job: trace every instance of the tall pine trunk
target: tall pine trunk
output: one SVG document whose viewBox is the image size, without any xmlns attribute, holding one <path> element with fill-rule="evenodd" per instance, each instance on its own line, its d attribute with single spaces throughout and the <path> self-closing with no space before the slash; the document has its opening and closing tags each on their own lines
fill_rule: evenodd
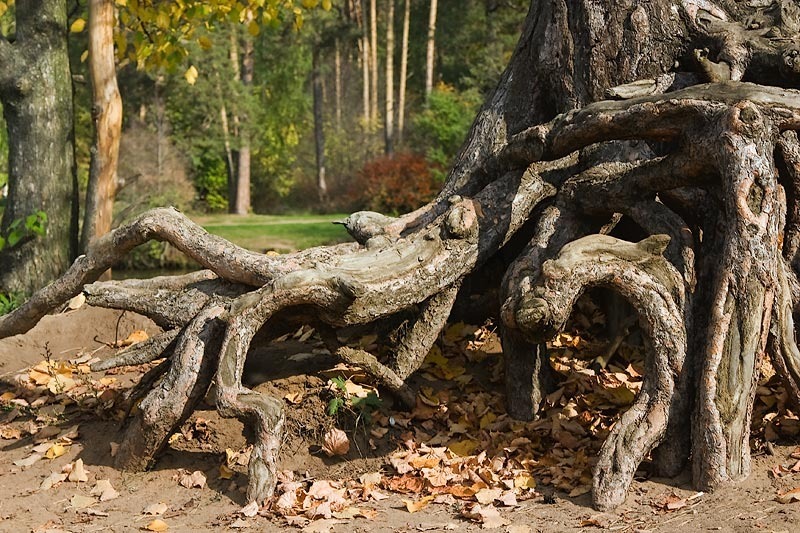
<svg viewBox="0 0 800 533">
<path fill-rule="evenodd" d="M 65 2 L 54 0 L 30 0 L 16 3 L 16 41 L 12 44 L 0 36 L 0 91 L 8 133 L 9 152 L 8 169 L 9 177 L 7 203 L 0 226 L 0 234 L 7 235 L 12 224 L 41 211 L 47 215 L 45 235 L 25 240 L 16 246 L 6 246 L 0 254 L 0 291 L 28 293 L 43 286 L 67 269 L 77 251 L 77 187 L 74 153 L 72 85 L 67 45 L 67 15 Z"/>
</svg>

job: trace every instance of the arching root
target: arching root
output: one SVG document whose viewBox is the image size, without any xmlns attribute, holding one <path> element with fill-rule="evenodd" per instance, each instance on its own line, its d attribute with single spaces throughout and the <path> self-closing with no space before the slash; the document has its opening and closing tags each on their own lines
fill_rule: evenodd
<svg viewBox="0 0 800 533">
<path fill-rule="evenodd" d="M 670 238 L 661 234 L 634 244 L 603 235 L 592 235 L 574 241 L 563 247 L 557 257 L 544 263 L 538 283 L 528 290 L 521 288 L 521 305 L 516 308 L 514 322 L 518 329 L 534 341 L 543 341 L 564 326 L 578 297 L 590 286 L 603 286 L 616 290 L 628 300 L 638 312 L 647 341 L 648 351 L 643 386 L 635 402 L 622 416 L 603 445 L 594 474 L 593 489 L 593 503 L 597 509 L 610 509 L 622 503 L 638 466 L 644 458 L 664 437 L 669 419 L 675 381 L 681 372 L 686 352 L 686 332 L 684 322 L 685 295 L 681 275 L 662 255 Z"/>
</svg>

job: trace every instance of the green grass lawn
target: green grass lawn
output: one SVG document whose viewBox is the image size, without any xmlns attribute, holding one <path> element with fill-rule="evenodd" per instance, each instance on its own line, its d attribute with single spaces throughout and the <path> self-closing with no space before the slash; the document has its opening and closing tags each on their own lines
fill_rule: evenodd
<svg viewBox="0 0 800 533">
<path fill-rule="evenodd" d="M 250 250 L 261 252 L 272 250 L 282 253 L 294 251 L 320 245 L 344 242 L 352 240 L 342 225 L 332 223 L 332 221 L 345 219 L 348 214 L 312 215 L 285 215 L 280 216 L 262 215 L 253 215 L 241 216 L 225 214 L 189 216 L 209 232 L 220 236 Z"/>
</svg>

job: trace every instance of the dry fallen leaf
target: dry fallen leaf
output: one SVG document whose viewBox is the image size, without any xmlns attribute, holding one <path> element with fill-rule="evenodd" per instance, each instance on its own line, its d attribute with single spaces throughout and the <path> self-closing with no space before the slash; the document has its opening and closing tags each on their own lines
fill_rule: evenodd
<svg viewBox="0 0 800 533">
<path fill-rule="evenodd" d="M 72 310 L 76 310 L 83 306 L 86 301 L 86 297 L 84 293 L 80 293 L 74 297 L 69 300 L 66 306 L 67 309 Z"/>
<path fill-rule="evenodd" d="M 143 510 L 143 514 L 150 515 L 162 515 L 169 507 L 164 503 L 160 502 L 158 503 L 152 504 L 148 506 Z"/>
<path fill-rule="evenodd" d="M 350 442 L 345 432 L 337 428 L 332 428 L 325 433 L 324 438 L 323 451 L 329 456 L 340 456 L 345 455 L 348 453 L 350 446 Z"/>
<path fill-rule="evenodd" d="M 103 480 L 98 480 L 95 486 L 90 493 L 92 495 L 99 495 L 99 500 L 102 502 L 108 501 L 119 497 L 119 493 L 114 489 L 109 480 L 105 479 Z"/>
<path fill-rule="evenodd" d="M 483 529 L 495 529 L 507 525 L 507 521 L 501 517 L 497 509 L 491 505 L 487 505 L 483 506 L 479 504 L 475 504 L 471 509 L 465 509 L 463 513 L 466 517 L 481 522 Z"/>
<path fill-rule="evenodd" d="M 36 452 L 28 457 L 20 460 L 14 461 L 13 464 L 20 467 L 29 467 L 39 460 L 44 456 Z"/>
<path fill-rule="evenodd" d="M 80 494 L 75 494 L 70 500 L 70 506 L 76 509 L 82 509 L 87 508 L 96 503 L 96 499 Z"/>
<path fill-rule="evenodd" d="M 64 482 L 67 478 L 67 473 L 59 473 L 53 472 L 42 482 L 40 486 L 40 490 L 48 490 L 59 483 Z"/>
<path fill-rule="evenodd" d="M 797 487 L 783 493 L 778 493 L 775 500 L 782 504 L 786 504 L 798 501 L 800 501 L 800 487 Z"/>
<path fill-rule="evenodd" d="M 490 489 L 486 488 L 479 491 L 475 494 L 475 497 L 478 502 L 483 505 L 487 505 L 491 504 L 494 500 L 499 498 L 504 490 L 498 488 L 496 489 Z"/>
<path fill-rule="evenodd" d="M 168 524 L 163 521 L 159 519 L 155 519 L 148 524 L 145 529 L 151 531 L 158 532 L 162 532 L 168 530 L 169 528 Z"/>
<path fill-rule="evenodd" d="M 404 499 L 400 500 L 405 504 L 407 509 L 409 513 L 414 513 L 419 511 L 427 507 L 430 502 L 434 500 L 434 496 L 427 496 L 417 501 Z"/>
<path fill-rule="evenodd" d="M 239 513 L 246 517 L 253 517 L 257 515 L 259 510 L 258 502 L 254 501 L 240 509 Z"/>
<path fill-rule="evenodd" d="M 312 522 L 303 528 L 303 533 L 330 533 L 335 525 L 343 523 L 345 522 L 343 520 L 333 519 L 320 519 Z"/>
<path fill-rule="evenodd" d="M 45 458 L 50 459 L 54 459 L 59 457 L 63 455 L 67 452 L 67 447 L 63 445 L 57 443 L 49 447 L 45 453 Z"/>
<path fill-rule="evenodd" d="M 79 483 L 88 481 L 88 476 L 86 471 L 84 467 L 82 459 L 77 459 L 71 466 L 68 477 L 68 481 Z"/>
<path fill-rule="evenodd" d="M 132 332 L 129 336 L 118 344 L 119 347 L 126 347 L 147 340 L 149 337 L 145 331 L 141 330 L 137 330 Z"/>
<path fill-rule="evenodd" d="M 189 488 L 198 488 L 202 489 L 206 483 L 206 475 L 201 471 L 195 471 L 189 474 L 187 471 L 181 470 L 179 473 L 179 484 L 184 487 Z"/>
</svg>

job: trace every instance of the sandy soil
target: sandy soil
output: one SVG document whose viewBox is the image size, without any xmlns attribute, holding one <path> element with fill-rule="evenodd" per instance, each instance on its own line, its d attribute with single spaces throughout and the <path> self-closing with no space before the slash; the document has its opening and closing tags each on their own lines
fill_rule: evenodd
<svg viewBox="0 0 800 533">
<path fill-rule="evenodd" d="M 169 531 L 199 531 L 249 529 L 255 531 L 298 531 L 283 519 L 260 516 L 244 518 L 237 514 L 244 504 L 245 468 L 236 468 L 231 480 L 219 477 L 226 449 L 239 450 L 246 444 L 241 423 L 219 417 L 210 407 L 197 412 L 150 472 L 132 474 L 117 471 L 111 466 L 110 443 L 119 439 L 120 422 L 107 412 L 69 405 L 61 412 L 49 405 L 36 412 L 17 413 L 10 423 L 11 409 L 0 410 L 0 423 L 23 424 L 50 419 L 64 433 L 78 424 L 79 434 L 65 454 L 51 460 L 44 458 L 25 468 L 13 463 L 28 457 L 40 438 L 32 434 L 19 439 L 0 440 L 0 531 L 72 532 L 144 530 L 156 517 L 169 525 Z M 798 443 L 786 442 L 774 446 L 774 455 L 755 456 L 750 479 L 715 493 L 697 496 L 686 473 L 677 479 L 654 479 L 635 481 L 626 503 L 612 513 L 598 513 L 591 508 L 588 494 L 573 499 L 542 486 L 542 496 L 499 511 L 507 523 L 495 531 L 534 531 L 549 532 L 598 530 L 619 531 L 800 531 L 800 502 L 783 505 L 774 500 L 778 491 L 800 486 L 800 473 L 789 473 L 777 478 L 770 471 L 779 464 L 795 464 L 788 457 Z M 154 335 L 158 329 L 147 320 L 134 315 L 85 307 L 77 311 L 47 317 L 27 335 L 0 340 L 0 393 L 14 389 L 14 375 L 43 360 L 48 349 L 54 360 L 67 360 L 89 352 L 102 358 L 112 351 L 104 345 L 140 329 Z M 432 504 L 413 514 L 407 511 L 400 494 L 392 494 L 385 500 L 358 505 L 379 511 L 375 519 L 358 518 L 310 522 L 307 531 L 361 532 L 392 531 L 475 531 L 482 526 L 461 517 L 456 504 Z M 367 447 L 352 449 L 345 459 L 326 459 L 315 453 L 314 431 L 296 431 L 286 446 L 282 467 L 322 479 L 343 480 L 385 468 L 386 456 L 393 446 L 390 437 L 373 452 Z M 324 401 L 308 397 L 290 417 L 297 427 L 323 426 Z M 89 474 L 86 482 L 64 482 L 46 490 L 40 488 L 45 478 L 80 458 Z M 75 495 L 88 496 L 98 480 L 108 479 L 120 497 L 77 509 Z M 204 472 L 208 480 L 204 488 L 185 488 L 176 481 L 179 469 Z M 259 386 L 290 391 L 295 380 L 285 371 L 280 378 Z M 668 512 L 659 505 L 671 494 L 690 499 L 681 508 Z M 166 511 L 159 516 L 144 515 L 144 510 L 155 503 L 166 503 Z M 265 374 L 257 368 L 251 372 L 251 384 Z M 116 377 L 122 381 L 138 377 L 133 373 Z M 303 356 L 294 358 L 307 366 L 308 359 Z M 303 354 L 302 344 L 294 347 Z"/>
</svg>

